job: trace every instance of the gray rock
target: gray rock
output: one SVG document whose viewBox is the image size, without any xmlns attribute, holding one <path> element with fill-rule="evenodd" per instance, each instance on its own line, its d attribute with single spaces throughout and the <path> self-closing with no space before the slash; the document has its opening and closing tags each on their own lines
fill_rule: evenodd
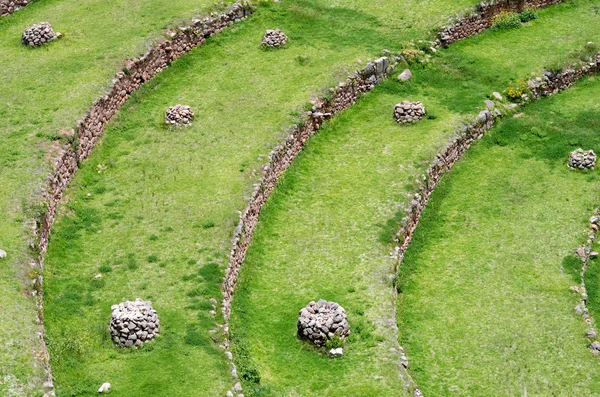
<svg viewBox="0 0 600 397">
<path fill-rule="evenodd" d="M 7 257 L 7 253 L 3 250 L 0 249 L 0 259 L 3 259 Z"/>
<path fill-rule="evenodd" d="M 111 387 L 111 384 L 109 383 L 103 383 L 98 390 L 97 393 L 108 393 Z"/>
<path fill-rule="evenodd" d="M 493 92 L 492 95 L 493 98 L 499 101 L 502 101 L 503 100 L 503 96 L 499 93 L 497 92 Z"/>
<path fill-rule="evenodd" d="M 343 356 L 343 348 L 339 347 L 341 348 L 333 348 L 329 351 L 329 355 L 333 358 L 338 358 Z"/>
<path fill-rule="evenodd" d="M 398 75 L 398 79 L 402 81 L 407 81 L 411 79 L 412 78 L 412 74 L 410 70 L 409 69 L 405 69 L 403 72 Z"/>
</svg>

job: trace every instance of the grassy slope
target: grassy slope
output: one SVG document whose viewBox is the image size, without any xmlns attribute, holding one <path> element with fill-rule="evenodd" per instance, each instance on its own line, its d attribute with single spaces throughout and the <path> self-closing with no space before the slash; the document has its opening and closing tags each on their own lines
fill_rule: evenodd
<svg viewBox="0 0 600 397">
<path fill-rule="evenodd" d="M 598 172 L 584 173 L 570 171 L 565 165 L 569 151 L 581 146 L 598 150 L 600 144 L 598 116 L 600 111 L 596 98 L 600 80 L 595 78 L 578 85 L 570 91 L 529 106 L 524 117 L 507 119 L 470 152 L 442 182 L 434 193 L 406 255 L 399 277 L 402 291 L 398 315 L 402 342 L 408 350 L 413 374 L 427 395 L 515 396 L 526 392 L 531 396 L 600 395 L 600 380 L 597 374 L 598 363 L 586 347 L 584 322 L 573 312 L 577 298 L 567 289 L 579 279 L 569 259 L 589 215 L 598 202 Z"/>
<path fill-rule="evenodd" d="M 354 68 L 356 59 L 378 54 L 382 48 L 393 47 L 397 39 L 422 34 L 433 18 L 443 21 L 440 10 L 418 16 L 419 28 L 402 26 L 401 19 L 410 17 L 416 9 L 385 2 L 385 8 L 372 8 L 368 1 L 353 1 L 340 6 L 318 1 L 287 1 L 277 6 L 266 7 L 256 16 L 178 61 L 131 100 L 113 126 L 107 130 L 105 141 L 74 181 L 70 202 L 54 229 L 46 262 L 46 321 L 53 367 L 59 394 L 92 394 L 101 382 L 112 382 L 114 395 L 214 395 L 224 392 L 231 381 L 226 372 L 225 359 L 212 344 L 220 338 L 210 332 L 220 320 L 209 315 L 211 297 L 219 299 L 218 288 L 227 259 L 230 237 L 238 214 L 257 175 L 252 171 L 267 160 L 259 157 L 283 137 L 280 129 L 317 89 L 340 79 L 332 74 L 345 66 Z M 140 352 L 128 353 L 114 348 L 105 336 L 111 304 L 138 296 L 152 300 L 162 318 L 164 338 Z M 164 109 L 176 103 L 191 104 L 197 116 L 193 127 L 183 130 L 166 130 L 163 125 Z M 279 51 L 261 51 L 258 46 L 265 28 L 281 27 L 291 38 L 287 47 Z M 455 1 L 440 8 L 450 14 L 464 7 L 466 2 Z M 103 265 L 111 269 L 99 283 L 90 281 Z M 140 369 L 154 375 L 140 377 Z M 98 164 L 108 167 L 98 174 Z"/>
<path fill-rule="evenodd" d="M 234 304 L 233 331 L 235 340 L 242 344 L 252 358 L 239 360 L 240 370 L 246 365 L 255 366 L 261 376 L 261 385 L 275 395 L 390 395 L 399 390 L 388 350 L 391 345 L 385 320 L 390 314 L 391 288 L 386 280 L 392 268 L 389 240 L 404 212 L 401 208 L 406 202 L 405 192 L 411 190 L 414 178 L 424 170 L 425 162 L 446 139 L 460 115 L 475 113 L 485 95 L 494 90 L 502 90 L 511 79 L 525 77 L 557 55 L 565 56 L 568 51 L 600 37 L 587 23 L 574 28 L 571 22 L 577 18 L 588 18 L 588 24 L 596 20 L 589 13 L 590 3 L 582 2 L 540 12 L 540 19 L 517 31 L 487 33 L 481 38 L 461 43 L 442 53 L 439 65 L 424 71 L 414 69 L 415 80 L 403 87 L 391 81 L 385 83 L 353 108 L 335 120 L 314 138 L 286 175 L 265 208 L 243 269 Z M 294 338 L 298 310 L 309 301 L 318 298 L 334 300 L 346 308 L 354 331 L 347 355 L 341 360 L 332 361 L 306 348 Z M 437 119 L 424 121 L 412 127 L 398 127 L 389 116 L 393 105 L 403 99 L 420 99 Z M 568 35 L 562 34 L 566 26 L 577 30 Z M 554 44 L 555 53 L 549 52 L 549 45 L 541 37 Z"/>
<path fill-rule="evenodd" d="M 28 267 L 25 257 L 25 246 L 22 203 L 35 194 L 48 171 L 45 160 L 49 141 L 42 136 L 54 136 L 63 128 L 73 126 L 114 75 L 117 67 L 125 58 L 143 52 L 145 43 L 162 29 L 179 18 L 192 16 L 204 5 L 213 1 L 177 0 L 173 1 L 149 0 L 69 1 L 45 0 L 29 5 L 12 16 L 0 19 L 0 104 L 0 200 L 0 247 L 8 252 L 9 258 L 0 265 L 0 306 L 4 308 L 0 317 L 0 395 L 23 395 L 32 392 L 32 346 L 36 345 L 33 326 L 34 312 L 32 302 L 19 292 L 22 288 L 19 273 L 26 272 Z M 20 37 L 25 27 L 46 20 L 65 35 L 63 39 L 43 48 L 33 50 L 20 45 Z"/>
</svg>

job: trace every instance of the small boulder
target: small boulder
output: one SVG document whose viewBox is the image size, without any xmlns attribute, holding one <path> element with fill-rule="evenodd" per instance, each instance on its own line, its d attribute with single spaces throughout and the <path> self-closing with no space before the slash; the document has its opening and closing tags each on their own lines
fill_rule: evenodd
<svg viewBox="0 0 600 397">
<path fill-rule="evenodd" d="M 97 392 L 100 393 L 108 393 L 111 387 L 111 384 L 109 383 L 103 383 L 100 387 Z"/>
<path fill-rule="evenodd" d="M 410 70 L 409 69 L 405 69 L 403 72 L 398 75 L 398 79 L 402 81 L 407 81 L 411 79 L 412 78 L 412 74 Z"/>
<path fill-rule="evenodd" d="M 3 250 L 0 249 L 0 259 L 3 259 L 7 257 L 7 253 Z"/>
<path fill-rule="evenodd" d="M 338 358 L 343 356 L 343 348 L 339 347 L 340 348 L 333 348 L 329 351 L 329 355 L 333 358 Z"/>
<path fill-rule="evenodd" d="M 495 100 L 501 101 L 503 100 L 503 96 L 499 93 L 497 92 L 493 92 L 492 95 L 493 99 L 497 99 Z"/>
</svg>

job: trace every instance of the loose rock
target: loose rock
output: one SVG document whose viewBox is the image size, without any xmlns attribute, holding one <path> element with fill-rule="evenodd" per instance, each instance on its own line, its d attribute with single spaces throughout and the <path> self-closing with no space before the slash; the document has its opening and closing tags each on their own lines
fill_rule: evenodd
<svg viewBox="0 0 600 397">
<path fill-rule="evenodd" d="M 583 149 L 579 148 L 571 153 L 568 162 L 568 166 L 573 169 L 582 169 L 580 170 L 589 169 L 594 169 L 596 160 L 596 156 L 593 150 L 584 151 Z"/>
<path fill-rule="evenodd" d="M 111 307 L 113 311 L 110 324 L 110 329 L 113 341 L 118 345 L 122 347 L 137 347 L 148 341 L 158 335 L 160 325 L 157 312 L 153 309 L 150 301 L 144 301 L 138 298 L 134 301 L 127 301 Z"/>
<path fill-rule="evenodd" d="M 287 36 L 282 32 L 278 29 L 273 30 L 267 30 L 264 36 L 262 41 L 262 45 L 268 47 L 272 48 L 276 48 L 284 46 L 287 42 Z"/>
<path fill-rule="evenodd" d="M 341 348 L 333 348 L 329 351 L 329 355 L 333 358 L 338 358 L 343 356 L 343 348 L 339 347 Z"/>
<path fill-rule="evenodd" d="M 406 123 L 413 122 L 419 120 L 426 114 L 424 106 L 421 102 L 415 102 L 403 101 L 402 103 L 395 105 L 394 110 L 394 116 L 395 120 L 399 123 Z"/>
<path fill-rule="evenodd" d="M 3 250 L 0 249 L 0 259 L 3 259 L 7 257 L 7 253 Z"/>
<path fill-rule="evenodd" d="M 329 340 L 336 336 L 342 339 L 349 335 L 350 331 L 345 310 L 338 304 L 334 302 L 328 302 L 324 300 L 320 300 L 317 302 L 311 301 L 307 306 L 300 311 L 297 325 L 298 329 L 298 335 L 302 338 L 308 339 L 318 346 L 323 346 Z"/>
<path fill-rule="evenodd" d="M 165 123 L 170 125 L 183 126 L 189 125 L 194 118 L 194 114 L 192 111 L 190 106 L 177 104 L 166 111 Z"/>
<path fill-rule="evenodd" d="M 109 383 L 103 383 L 100 387 L 97 392 L 100 393 L 108 393 L 111 387 L 111 384 Z"/>
<path fill-rule="evenodd" d="M 410 70 L 409 69 L 405 69 L 403 72 L 398 75 L 398 79 L 402 81 L 407 81 L 411 79 L 412 78 L 412 74 Z"/>
<path fill-rule="evenodd" d="M 25 30 L 22 36 L 22 43 L 29 46 L 34 47 L 38 47 L 42 45 L 50 42 L 56 39 L 57 37 L 50 24 L 46 22 L 41 22 L 40 24 L 34 25 L 26 29 Z"/>
</svg>

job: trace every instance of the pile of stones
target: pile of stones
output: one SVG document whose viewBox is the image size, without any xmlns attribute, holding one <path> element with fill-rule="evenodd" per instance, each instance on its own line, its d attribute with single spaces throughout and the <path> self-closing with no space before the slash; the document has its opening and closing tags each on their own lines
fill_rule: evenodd
<svg viewBox="0 0 600 397">
<path fill-rule="evenodd" d="M 568 166 L 573 169 L 594 169 L 596 160 L 596 156 L 593 150 L 584 151 L 584 150 L 580 148 L 570 153 L 568 162 Z"/>
<path fill-rule="evenodd" d="M 318 346 L 324 346 L 327 340 L 331 339 L 336 335 L 342 339 L 349 335 L 350 331 L 345 310 L 338 303 L 320 300 L 317 302 L 311 301 L 307 306 L 300 311 L 297 325 L 298 329 L 298 335 L 302 338 L 308 339 Z"/>
<path fill-rule="evenodd" d="M 110 325 L 110 331 L 114 342 L 121 347 L 137 347 L 157 336 L 159 331 L 159 320 L 156 311 L 153 309 L 150 301 L 144 301 L 138 298 L 134 301 L 127 301 L 111 307 L 112 311 L 112 315 Z"/>
<path fill-rule="evenodd" d="M 282 32 L 278 29 L 273 30 L 267 30 L 264 36 L 262 41 L 262 45 L 268 47 L 273 48 L 277 48 L 283 46 L 287 43 L 287 36 Z"/>
<path fill-rule="evenodd" d="M 41 22 L 40 24 L 34 25 L 28 28 L 26 28 L 22 36 L 22 43 L 28 46 L 34 47 L 38 47 L 42 45 L 50 42 L 54 40 L 59 37 L 57 33 L 55 33 L 50 24 L 46 22 Z"/>
<path fill-rule="evenodd" d="M 177 104 L 166 111 L 166 116 L 165 123 L 171 125 L 182 126 L 189 125 L 194 118 L 194 114 L 192 111 L 190 106 Z"/>
<path fill-rule="evenodd" d="M 424 106 L 421 102 L 415 102 L 403 101 L 402 103 L 395 105 L 394 110 L 394 116 L 395 120 L 399 123 L 406 123 L 413 122 L 419 120 L 426 114 Z"/>
</svg>

